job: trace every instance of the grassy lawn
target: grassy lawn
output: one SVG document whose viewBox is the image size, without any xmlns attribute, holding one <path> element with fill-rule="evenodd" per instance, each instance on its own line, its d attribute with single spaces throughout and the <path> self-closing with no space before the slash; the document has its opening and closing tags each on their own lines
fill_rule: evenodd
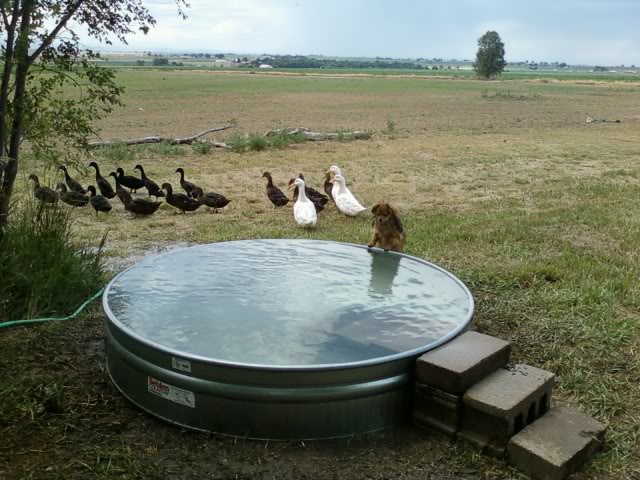
<svg viewBox="0 0 640 480">
<path fill-rule="evenodd" d="M 299 171 L 318 189 L 328 165 L 340 165 L 354 194 L 367 206 L 382 198 L 399 206 L 408 235 L 407 252 L 444 266 L 467 283 L 477 302 L 475 329 L 512 341 L 515 359 L 557 373 L 556 404 L 570 403 L 610 425 L 606 448 L 578 479 L 620 479 L 640 476 L 639 306 L 640 196 L 639 180 L 640 86 L 636 84 L 508 81 L 492 82 L 414 78 L 251 75 L 182 71 L 121 71 L 118 76 L 127 89 L 126 106 L 101 124 L 104 139 L 127 138 L 145 134 L 188 135 L 236 119 L 238 133 L 263 132 L 272 128 L 305 126 L 315 130 L 368 129 L 377 131 L 369 141 L 301 143 L 284 149 L 240 154 L 216 149 L 202 155 L 190 147 L 153 146 L 92 152 L 105 174 L 120 165 L 128 171 L 141 162 L 152 179 L 178 184 L 177 166 L 184 166 L 188 180 L 233 198 L 225 213 L 176 215 L 167 204 L 150 219 L 131 219 L 115 201 L 112 213 L 98 219 L 88 210 L 75 212 L 77 237 L 95 244 L 108 229 L 107 257 L 115 270 L 147 252 L 168 246 L 246 238 L 319 238 L 365 244 L 370 236 L 370 217 L 345 218 L 331 208 L 321 214 L 318 229 L 309 233 L 296 227 L 290 208 L 274 209 L 265 198 L 262 172 L 268 169 L 281 189 Z M 512 470 L 460 443 L 452 447 L 440 438 L 408 429 L 341 442 L 315 442 L 310 445 L 244 442 L 185 432 L 165 426 L 132 408 L 112 389 L 105 375 L 100 314 L 95 310 L 76 322 L 0 332 L 0 435 L 0 478 L 4 468 L 7 478 L 235 478 L 430 478 L 430 474 L 452 473 L 462 478 L 485 473 L 489 479 L 518 478 Z M 43 161 L 29 157 L 22 166 L 18 196 L 26 194 L 28 173 L 37 173 L 48 182 L 57 182 L 59 171 L 46 169 Z M 87 184 L 92 176 L 82 167 L 71 173 Z M 586 124 L 586 116 L 622 122 Z M 223 141 L 233 133 L 222 132 L 212 137 Z"/>
</svg>

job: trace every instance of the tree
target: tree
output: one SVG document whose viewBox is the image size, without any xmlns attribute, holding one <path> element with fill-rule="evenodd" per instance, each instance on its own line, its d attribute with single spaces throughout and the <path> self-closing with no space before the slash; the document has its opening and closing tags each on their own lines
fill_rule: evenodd
<svg viewBox="0 0 640 480">
<path fill-rule="evenodd" d="M 0 240 L 2 240 L 8 221 L 10 203 L 18 170 L 21 147 L 25 140 L 36 153 L 51 154 L 57 149 L 85 145 L 89 135 L 95 134 L 94 122 L 120 104 L 119 98 L 123 90 L 116 84 L 114 71 L 96 64 L 99 54 L 91 50 L 82 48 L 79 36 L 80 29 L 97 41 L 111 44 L 111 37 L 126 43 L 126 37 L 138 30 L 146 34 L 156 22 L 139 0 L 0 0 L 0 41 L 2 45 L 0 56 L 1 69 L 0 94 Z M 180 14 L 184 17 L 183 9 L 189 7 L 185 0 L 175 0 Z M 58 95 L 64 87 L 76 89 L 77 94 Z"/>
<path fill-rule="evenodd" d="M 155 66 L 165 66 L 169 65 L 169 60 L 168 58 L 164 58 L 160 57 L 158 58 L 154 58 L 152 61 L 152 65 Z"/>
<path fill-rule="evenodd" d="M 479 77 L 489 79 L 503 72 L 506 62 L 504 59 L 505 53 L 504 45 L 498 33 L 494 31 L 487 31 L 483 36 L 478 39 L 478 49 L 473 67 Z"/>
</svg>

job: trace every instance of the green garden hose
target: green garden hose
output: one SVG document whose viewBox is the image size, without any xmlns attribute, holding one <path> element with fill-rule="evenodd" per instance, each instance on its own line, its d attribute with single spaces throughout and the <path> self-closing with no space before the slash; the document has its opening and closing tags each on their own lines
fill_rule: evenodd
<svg viewBox="0 0 640 480">
<path fill-rule="evenodd" d="M 81 305 L 74 313 L 68 316 L 64 317 L 54 317 L 37 319 L 23 320 L 10 321 L 4 322 L 0 322 L 0 329 L 13 326 L 24 325 L 47 322 L 52 321 L 63 321 L 72 319 L 76 317 L 90 304 L 102 295 L 104 288 L 103 288 L 95 294 Z"/>
</svg>

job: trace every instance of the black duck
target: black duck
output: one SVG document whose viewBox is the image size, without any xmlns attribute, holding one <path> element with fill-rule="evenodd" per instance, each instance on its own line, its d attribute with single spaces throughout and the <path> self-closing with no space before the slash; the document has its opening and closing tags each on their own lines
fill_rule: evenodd
<svg viewBox="0 0 640 480">
<path fill-rule="evenodd" d="M 307 187 L 305 183 L 305 191 L 307 198 L 314 204 L 317 213 L 321 212 L 326 204 L 329 200 L 329 197 L 308 186 Z M 298 187 L 295 187 L 293 196 L 292 201 L 295 203 L 298 197 Z M 289 182 L 289 188 L 294 184 L 295 179 L 291 179 Z M 298 176 L 301 180 L 305 181 L 303 174 L 300 173 Z"/>
<path fill-rule="evenodd" d="M 267 178 L 266 192 L 268 198 L 275 207 L 281 207 L 286 205 L 289 201 L 288 197 L 278 188 L 274 186 L 271 174 L 268 172 L 264 172 L 262 178 Z"/>
<path fill-rule="evenodd" d="M 70 177 L 66 166 L 60 166 L 59 169 L 63 170 L 65 177 L 65 182 L 69 189 L 73 192 L 78 192 L 84 195 L 88 192 L 79 182 Z"/>
<path fill-rule="evenodd" d="M 139 164 L 134 167 L 134 170 L 140 170 L 141 178 L 145 188 L 147 189 L 149 196 L 153 196 L 158 197 L 163 197 L 165 196 L 158 184 L 153 181 L 147 177 L 143 168 L 140 164 Z"/>
<path fill-rule="evenodd" d="M 180 184 L 183 189 L 187 194 L 187 195 L 191 197 L 196 198 L 194 194 L 193 195 L 193 190 L 198 187 L 197 186 L 191 182 L 185 180 L 184 176 L 185 176 L 183 168 L 180 168 L 182 167 L 176 169 L 175 173 L 180 173 Z"/>
<path fill-rule="evenodd" d="M 96 183 L 101 194 L 106 198 L 110 199 L 114 198 L 116 194 L 108 179 L 102 176 L 101 175 L 98 164 L 94 161 L 87 166 L 95 168 L 95 175 Z"/>
<path fill-rule="evenodd" d="M 118 198 L 121 202 L 124 205 L 127 200 L 131 200 L 132 198 L 130 194 L 120 183 L 118 175 L 114 172 L 110 172 L 109 176 L 113 177 L 115 182 L 116 187 L 115 191 Z"/>
<path fill-rule="evenodd" d="M 56 189 L 59 193 L 59 198 L 65 203 L 73 207 L 82 207 L 86 206 L 89 201 L 89 197 L 79 192 L 75 191 L 67 191 L 67 186 L 63 183 L 58 183 Z"/>
<path fill-rule="evenodd" d="M 163 202 L 154 202 L 140 198 L 133 199 L 129 193 L 120 184 L 117 175 L 114 171 L 109 174 L 114 177 L 116 182 L 116 191 L 126 210 L 136 215 L 144 215 L 146 216 L 151 215 L 156 212 L 162 203 Z"/>
<path fill-rule="evenodd" d="M 115 170 L 118 176 L 118 180 L 123 187 L 129 188 L 129 193 L 136 193 L 138 189 L 144 188 L 144 184 L 142 180 L 134 176 L 125 175 L 123 169 L 119 167 Z"/>
<path fill-rule="evenodd" d="M 231 201 L 224 196 L 220 194 L 214 192 L 210 192 L 204 193 L 200 187 L 195 187 L 192 192 L 192 195 L 196 198 L 199 203 L 208 207 L 213 208 L 213 212 L 217 213 L 218 209 L 221 209 L 227 206 Z"/>
<path fill-rule="evenodd" d="M 328 199 L 323 203 L 317 198 L 312 198 L 307 193 L 306 197 L 314 206 L 317 214 L 324 210 L 324 204 Z M 297 202 L 299 194 L 297 185 L 295 187 L 295 178 L 289 180 L 289 189 L 294 187 L 294 193 L 291 201 L 295 204 Z M 306 192 L 306 187 L 305 190 Z"/>
<path fill-rule="evenodd" d="M 58 200 L 58 193 L 51 189 L 40 185 L 39 180 L 37 176 L 32 173 L 28 178 L 34 182 L 34 197 L 44 204 L 55 204 Z"/>
<path fill-rule="evenodd" d="M 112 210 L 112 206 L 108 200 L 104 196 L 96 194 L 96 190 L 93 185 L 89 185 L 87 188 L 90 194 L 89 202 L 96 212 L 96 217 L 98 214 L 98 212 L 104 212 L 106 213 Z"/>
<path fill-rule="evenodd" d="M 167 183 L 163 183 L 162 189 L 166 191 L 166 195 L 165 197 L 168 204 L 180 210 L 184 213 L 187 211 L 194 211 L 198 209 L 202 204 L 196 200 L 182 193 L 173 193 L 171 184 Z"/>
</svg>

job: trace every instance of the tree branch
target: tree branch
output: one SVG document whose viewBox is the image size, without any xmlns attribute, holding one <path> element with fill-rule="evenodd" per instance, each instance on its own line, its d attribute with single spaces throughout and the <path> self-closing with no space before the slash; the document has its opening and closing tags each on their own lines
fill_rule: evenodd
<svg viewBox="0 0 640 480">
<path fill-rule="evenodd" d="M 85 0 L 77 0 L 69 9 L 65 15 L 62 18 L 58 24 L 50 33 L 45 39 L 40 46 L 28 59 L 28 65 L 30 65 L 41 55 L 43 51 L 51 45 L 56 38 L 60 31 L 64 28 L 66 24 L 76 12 Z"/>
</svg>

